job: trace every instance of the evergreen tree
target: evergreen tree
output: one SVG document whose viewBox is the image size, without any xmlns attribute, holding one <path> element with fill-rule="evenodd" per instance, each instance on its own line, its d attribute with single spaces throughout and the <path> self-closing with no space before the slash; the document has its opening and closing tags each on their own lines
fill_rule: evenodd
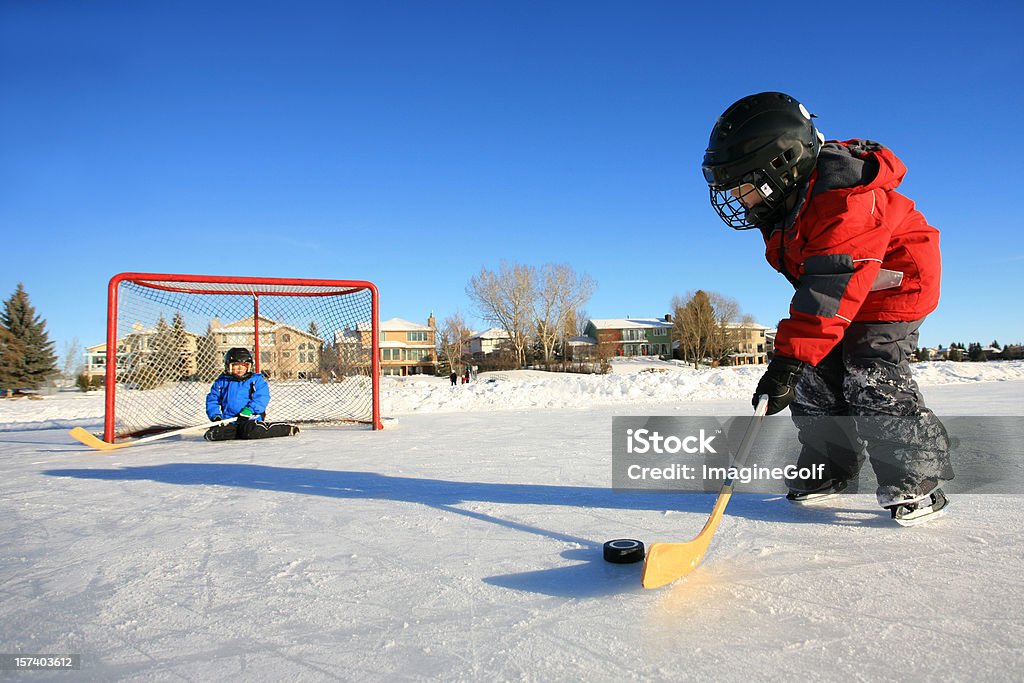
<svg viewBox="0 0 1024 683">
<path fill-rule="evenodd" d="M 187 379 L 190 374 L 191 359 L 193 355 L 190 346 L 190 335 L 185 326 L 184 317 L 180 312 L 176 312 L 172 319 L 172 324 L 170 336 L 172 349 L 174 354 L 173 370 L 170 377 L 171 381 L 182 381 Z"/>
<path fill-rule="evenodd" d="M 212 329 L 212 325 L 208 324 L 206 332 L 203 336 L 197 338 L 196 345 L 196 374 L 201 382 L 212 382 L 224 371 L 223 357 L 218 354 L 216 340 Z"/>
<path fill-rule="evenodd" d="M 18 388 L 22 386 L 19 373 L 24 360 L 24 348 L 21 342 L 5 327 L 0 327 L 0 391 Z"/>
<path fill-rule="evenodd" d="M 18 385 L 30 388 L 37 388 L 43 384 L 47 377 L 57 373 L 57 359 L 53 342 L 49 340 L 45 321 L 36 314 L 22 283 L 19 283 L 16 291 L 4 304 L 4 309 L 0 314 L 0 323 L 21 345 L 21 360 L 12 366 L 12 381 Z"/>
<path fill-rule="evenodd" d="M 171 325 L 167 321 L 165 317 L 161 314 L 157 321 L 155 334 L 152 339 L 152 351 L 147 360 L 147 364 L 152 372 L 152 384 L 142 388 L 154 388 L 174 379 L 178 358 L 178 354 Z"/>
</svg>

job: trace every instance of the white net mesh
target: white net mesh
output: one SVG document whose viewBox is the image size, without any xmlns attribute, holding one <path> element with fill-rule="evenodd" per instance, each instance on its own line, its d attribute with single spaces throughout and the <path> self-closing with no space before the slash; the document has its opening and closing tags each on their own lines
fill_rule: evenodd
<svg viewBox="0 0 1024 683">
<path fill-rule="evenodd" d="M 268 379 L 271 397 L 266 416 L 268 421 L 307 422 L 340 421 L 373 422 L 372 339 L 373 289 L 336 281 L 263 280 L 250 282 L 172 280 L 151 276 L 119 280 L 116 291 L 116 383 L 107 389 L 114 392 L 113 415 L 108 411 L 105 433 L 121 436 L 199 424 L 205 420 L 205 397 L 213 381 L 224 371 L 224 355 L 229 348 L 243 347 L 252 351 L 259 371 Z"/>
</svg>

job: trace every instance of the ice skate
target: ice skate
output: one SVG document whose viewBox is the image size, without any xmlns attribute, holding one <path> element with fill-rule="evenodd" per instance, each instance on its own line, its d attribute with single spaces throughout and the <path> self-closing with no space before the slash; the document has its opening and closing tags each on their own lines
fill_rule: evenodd
<svg viewBox="0 0 1024 683">
<path fill-rule="evenodd" d="M 799 505 L 814 504 L 828 499 L 841 493 L 847 488 L 848 482 L 844 480 L 840 481 L 835 480 L 831 480 L 819 488 L 809 491 L 803 491 L 791 489 L 787 494 L 786 499 L 791 502 Z"/>
<path fill-rule="evenodd" d="M 935 488 L 930 493 L 916 499 L 905 501 L 885 507 L 890 511 L 892 519 L 902 526 L 915 526 L 936 519 L 945 515 L 948 509 L 948 499 L 940 488 Z"/>
</svg>

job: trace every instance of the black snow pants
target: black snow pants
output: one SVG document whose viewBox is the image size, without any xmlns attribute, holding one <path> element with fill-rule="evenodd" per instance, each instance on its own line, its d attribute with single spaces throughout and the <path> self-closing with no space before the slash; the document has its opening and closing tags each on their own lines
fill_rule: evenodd
<svg viewBox="0 0 1024 683">
<path fill-rule="evenodd" d="M 855 480 L 867 454 L 877 481 L 877 497 L 880 504 L 886 506 L 907 498 L 918 498 L 954 476 L 949 457 L 949 439 L 943 424 L 925 405 L 922 394 L 912 377 L 909 360 L 917 345 L 918 330 L 923 320 L 909 322 L 852 323 L 839 343 L 817 366 L 804 368 L 791 409 L 802 447 L 797 464 L 801 468 L 824 464 L 824 477 L 819 480 L 790 480 L 786 483 L 795 491 L 812 491 L 833 480 Z"/>
<path fill-rule="evenodd" d="M 247 419 L 240 416 L 236 422 L 211 428 L 205 433 L 204 438 L 209 441 L 216 441 L 238 439 L 258 439 L 291 435 L 298 432 L 298 428 L 286 423 L 269 423 L 262 420 Z"/>
</svg>

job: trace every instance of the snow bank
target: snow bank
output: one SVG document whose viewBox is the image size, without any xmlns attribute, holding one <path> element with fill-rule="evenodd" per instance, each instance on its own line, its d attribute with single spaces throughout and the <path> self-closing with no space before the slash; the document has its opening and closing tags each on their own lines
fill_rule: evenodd
<svg viewBox="0 0 1024 683">
<path fill-rule="evenodd" d="M 421 376 L 400 378 L 384 377 L 381 386 L 382 412 L 386 417 L 419 413 L 440 413 L 507 410 L 586 408 L 597 405 L 639 405 L 700 402 L 744 398 L 749 394 L 763 371 L 763 366 L 695 369 L 677 362 L 633 359 L 613 361 L 613 372 L 607 375 L 583 375 L 526 370 L 484 373 L 474 382 L 452 386 L 447 377 Z M 25 398 L 0 400 L 0 430 L 70 428 L 76 426 L 94 428 L 102 422 L 104 393 L 61 392 L 55 395 L 33 400 Z M 914 375 L 921 386 L 1024 380 L 1024 361 L 982 363 L 927 362 L 913 365 Z"/>
</svg>

